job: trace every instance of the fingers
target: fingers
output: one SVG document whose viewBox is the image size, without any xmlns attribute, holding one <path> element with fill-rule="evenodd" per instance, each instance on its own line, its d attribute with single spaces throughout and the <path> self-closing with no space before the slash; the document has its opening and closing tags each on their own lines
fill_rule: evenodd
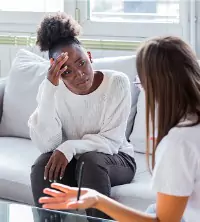
<svg viewBox="0 0 200 222">
<path fill-rule="evenodd" d="M 49 178 L 49 182 L 53 182 L 54 174 L 55 168 L 56 170 L 56 165 L 55 161 L 53 161 L 49 170 L 49 176 L 48 174 Z"/>
<path fill-rule="evenodd" d="M 59 58 L 56 59 L 53 64 L 51 69 L 52 73 L 52 74 L 56 75 L 59 74 L 60 69 L 68 59 L 67 53 L 63 53 L 60 57 L 59 55 Z"/>
<path fill-rule="evenodd" d="M 62 168 L 62 165 L 61 164 L 57 164 L 56 168 L 54 172 L 54 182 L 56 182 L 58 178 L 60 172 Z"/>
<path fill-rule="evenodd" d="M 67 203 L 67 209 L 84 209 L 86 208 L 82 205 L 84 205 L 84 201 L 80 200 L 79 201 L 75 201 Z"/>
<path fill-rule="evenodd" d="M 61 67 L 60 68 L 65 64 L 69 57 L 68 58 L 68 53 L 65 53 L 63 57 L 63 59 L 61 59 L 61 61 L 57 64 Z"/>
<path fill-rule="evenodd" d="M 52 155 L 48 162 L 46 166 L 45 167 L 44 176 L 44 180 L 47 180 L 48 178 L 49 171 L 52 164 Z"/>
<path fill-rule="evenodd" d="M 54 60 L 52 57 L 50 60 L 50 64 L 52 67 Z"/>
<path fill-rule="evenodd" d="M 67 159 L 66 158 L 63 153 L 59 151 L 55 151 L 52 155 L 47 164 L 45 167 L 44 178 L 46 180 L 48 178 L 50 182 L 56 182 L 58 179 L 61 172 L 62 178 L 64 175 L 65 169 L 68 163 Z"/>
<path fill-rule="evenodd" d="M 62 192 L 52 189 L 48 188 L 45 188 L 43 191 L 44 193 L 50 196 L 55 197 L 66 197 L 66 194 Z"/>
<path fill-rule="evenodd" d="M 65 66 L 64 68 L 60 69 L 59 73 L 58 74 L 59 76 L 63 74 L 67 69 L 69 67 Z"/>
<path fill-rule="evenodd" d="M 53 73 L 53 72 L 55 68 L 55 63 L 53 57 L 52 59 L 51 57 L 50 62 L 49 72 Z"/>
<path fill-rule="evenodd" d="M 53 188 L 61 191 L 65 193 L 71 192 L 76 194 L 78 190 L 77 188 L 72 188 L 68 186 L 62 184 L 56 183 L 52 183 L 51 186 Z"/>
<path fill-rule="evenodd" d="M 47 204 L 52 203 L 50 204 L 55 203 L 62 203 L 66 201 L 66 197 L 55 197 L 57 198 L 53 197 L 43 197 L 39 199 L 39 203 L 43 204 Z"/>
<path fill-rule="evenodd" d="M 68 209 L 67 208 L 67 203 L 65 202 L 61 202 L 63 203 L 55 203 L 43 204 L 42 207 L 46 209 L 62 210 Z"/>
<path fill-rule="evenodd" d="M 78 201 L 64 202 L 65 201 L 58 203 L 60 202 L 56 203 L 57 202 L 47 203 L 43 204 L 42 207 L 48 209 L 60 210 L 71 209 L 85 209 L 89 207 L 86 207 L 84 201 L 80 201 L 82 200 Z"/>
<path fill-rule="evenodd" d="M 64 56 L 68 54 L 66 53 L 61 53 L 59 57 L 58 55 L 58 58 L 52 59 L 54 58 L 50 58 L 53 60 L 52 66 L 55 67 L 57 66 L 60 61 L 62 61 L 62 59 L 66 57 Z"/>
<path fill-rule="evenodd" d="M 60 177 L 60 179 L 61 181 L 64 176 L 65 171 L 66 167 L 64 164 L 61 168 Z"/>
<path fill-rule="evenodd" d="M 58 183 L 53 183 L 52 182 L 51 187 L 57 190 L 61 190 L 60 191 L 67 194 L 68 195 L 72 196 L 76 196 L 78 191 L 78 188 L 75 188 L 71 187 Z M 86 188 L 81 188 L 81 195 L 82 195 L 88 192 L 88 189 Z"/>
</svg>

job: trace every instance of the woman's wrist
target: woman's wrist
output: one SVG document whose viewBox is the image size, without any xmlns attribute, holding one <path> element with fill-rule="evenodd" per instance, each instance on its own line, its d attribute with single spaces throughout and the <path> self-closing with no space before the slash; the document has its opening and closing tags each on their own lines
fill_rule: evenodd
<svg viewBox="0 0 200 222">
<path fill-rule="evenodd" d="M 96 198 L 97 196 L 96 201 L 96 205 L 95 203 L 94 208 L 99 209 L 97 210 L 101 210 L 103 205 L 105 204 L 106 200 L 107 197 L 102 194 L 98 192 L 97 193 Z"/>
</svg>

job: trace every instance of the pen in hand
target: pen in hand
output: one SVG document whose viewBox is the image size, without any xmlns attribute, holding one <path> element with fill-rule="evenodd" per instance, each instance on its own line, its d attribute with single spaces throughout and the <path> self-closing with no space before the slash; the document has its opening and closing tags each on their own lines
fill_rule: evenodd
<svg viewBox="0 0 200 222">
<path fill-rule="evenodd" d="M 84 162 L 82 162 L 80 168 L 78 178 L 78 190 L 77 197 L 77 201 L 79 201 L 81 193 L 82 181 L 83 176 Z"/>
</svg>

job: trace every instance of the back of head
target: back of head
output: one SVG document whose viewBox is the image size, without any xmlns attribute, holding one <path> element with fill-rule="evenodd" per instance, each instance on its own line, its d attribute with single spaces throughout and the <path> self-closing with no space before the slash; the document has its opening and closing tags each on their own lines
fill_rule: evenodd
<svg viewBox="0 0 200 222">
<path fill-rule="evenodd" d="M 155 128 L 155 107 L 159 108 L 156 113 L 158 114 L 157 119 L 157 132 L 158 132 L 156 144 L 154 144 L 154 153 L 158 143 L 162 140 L 163 137 L 167 135 L 170 129 L 178 124 L 182 118 L 184 118 L 189 114 L 194 114 L 198 116 L 196 124 L 200 122 L 200 68 L 196 57 L 189 46 L 182 40 L 179 38 L 170 36 L 168 37 L 164 37 L 154 38 L 147 41 L 140 48 L 137 55 L 137 70 L 146 95 L 146 104 L 147 134 L 147 145 L 149 138 L 149 118 L 150 114 L 153 124 L 153 132 Z"/>
<path fill-rule="evenodd" d="M 79 45 L 80 43 L 77 37 L 80 35 L 81 29 L 80 25 L 70 16 L 64 13 L 56 13 L 58 14 L 45 16 L 38 29 L 37 34 L 37 45 L 39 45 L 41 51 L 49 51 L 49 57 L 51 58 L 53 53 L 63 47 L 72 44 L 77 44 Z"/>
</svg>

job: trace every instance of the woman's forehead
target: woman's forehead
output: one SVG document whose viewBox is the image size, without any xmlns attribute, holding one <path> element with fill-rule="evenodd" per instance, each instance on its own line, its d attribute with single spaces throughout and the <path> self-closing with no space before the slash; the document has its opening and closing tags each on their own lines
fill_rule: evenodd
<svg viewBox="0 0 200 222">
<path fill-rule="evenodd" d="M 81 47 L 77 45 L 73 44 L 74 45 L 67 46 L 62 49 L 62 52 L 67 52 L 69 57 L 69 60 L 74 60 L 75 58 L 75 60 L 80 57 L 82 57 L 86 54 L 85 53 L 82 48 L 83 47 Z"/>
</svg>

